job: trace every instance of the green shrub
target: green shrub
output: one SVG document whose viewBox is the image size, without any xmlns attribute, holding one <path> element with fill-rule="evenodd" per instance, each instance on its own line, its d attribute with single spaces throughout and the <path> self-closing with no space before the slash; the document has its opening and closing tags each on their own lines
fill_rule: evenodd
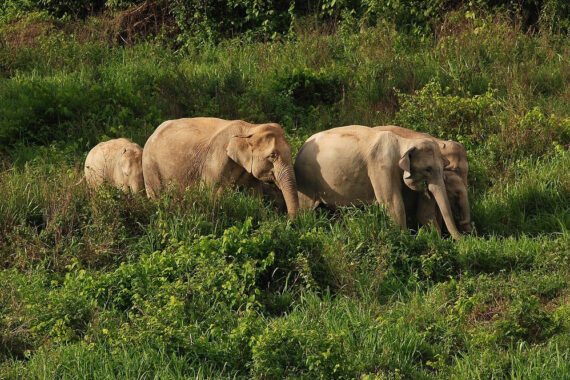
<svg viewBox="0 0 570 380">
<path fill-rule="evenodd" d="M 343 343 L 345 331 L 325 334 L 321 330 L 313 329 L 299 328 L 297 321 L 287 321 L 276 326 L 267 327 L 261 336 L 257 337 L 254 344 L 253 352 L 254 366 L 257 376 L 272 378 L 298 377 L 313 376 L 329 378 L 349 378 L 350 370 L 347 365 Z"/>
<path fill-rule="evenodd" d="M 446 93 L 437 82 L 431 82 L 413 95 L 399 94 L 399 99 L 402 106 L 394 118 L 397 124 L 424 132 L 440 138 L 457 140 L 470 145 L 479 144 L 485 141 L 488 136 L 498 132 L 500 128 L 500 121 L 497 117 L 501 104 L 493 90 L 489 90 L 483 95 L 476 95 L 472 97 L 463 97 Z"/>
<path fill-rule="evenodd" d="M 32 304 L 39 303 L 45 300 L 48 292 L 45 287 L 50 283 L 45 271 L 39 270 L 28 271 L 25 275 L 13 269 L 0 271 L 0 285 L 3 290 L 0 294 L 0 363 L 9 359 L 18 360 L 23 360 L 30 356 L 30 353 L 42 344 L 37 334 L 31 329 L 34 322 L 27 311 Z"/>
<path fill-rule="evenodd" d="M 374 307 L 364 307 L 367 303 L 361 303 L 344 297 L 332 298 L 325 294 L 322 298 L 307 294 L 303 306 L 285 316 L 274 320 L 252 340 L 253 375 L 272 378 L 281 377 L 353 378 L 365 373 L 375 372 L 387 376 L 396 376 L 411 377 L 418 376 L 422 367 L 426 361 L 433 360 L 433 353 L 420 332 L 402 319 L 396 319 L 372 312 Z"/>
<path fill-rule="evenodd" d="M 170 10 L 174 17 L 185 41 L 192 40 L 217 42 L 224 38 L 242 35 L 247 38 L 258 39 L 274 38 L 281 35 L 286 35 L 292 30 L 295 2 L 286 0 L 241 1 L 225 0 L 209 0 L 198 3 L 194 1 L 178 0 L 170 3 Z"/>
<path fill-rule="evenodd" d="M 104 187 L 97 192 L 89 192 L 85 186 L 74 186 L 82 174 L 77 173 L 65 164 L 66 158 L 59 157 L 56 162 L 60 165 L 40 165 L 37 158 L 35 163 L 27 163 L 23 169 L 15 169 L 0 173 L 0 188 L 11 197 L 0 201 L 0 230 L 3 234 L 0 238 L 0 256 L 3 267 L 20 267 L 33 266 L 43 263 L 55 271 L 66 271 L 65 267 L 77 259 L 82 265 L 98 267 L 120 262 L 126 258 L 131 243 L 144 233 L 142 225 L 147 224 L 153 212 L 151 204 L 140 195 L 125 194 L 112 187 Z"/>
<path fill-rule="evenodd" d="M 505 344 L 518 342 L 522 340 L 532 343 L 540 342 L 550 337 L 561 329 L 560 322 L 555 320 L 546 312 L 542 309 L 537 297 L 533 296 L 526 297 L 522 296 L 515 299 L 506 312 L 506 317 L 496 323 L 496 332 L 499 342 Z"/>
</svg>

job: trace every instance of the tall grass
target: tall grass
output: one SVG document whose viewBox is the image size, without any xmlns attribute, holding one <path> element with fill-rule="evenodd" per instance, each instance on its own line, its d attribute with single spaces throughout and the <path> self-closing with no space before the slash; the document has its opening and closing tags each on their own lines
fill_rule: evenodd
<svg viewBox="0 0 570 380">
<path fill-rule="evenodd" d="M 449 13 L 432 37 L 423 39 L 400 33 L 387 22 L 354 34 L 346 24 L 333 34 L 306 30 L 294 40 L 248 43 L 238 40 L 173 49 L 161 39 L 123 47 L 92 41 L 83 42 L 55 29 L 42 35 L 30 46 L 7 43 L 0 46 L 0 138 L 3 156 L 0 185 L 0 378 L 146 377 L 167 378 L 257 377 L 262 378 L 563 378 L 569 371 L 570 189 L 569 48 L 567 36 L 522 31 L 519 24 L 503 16 L 458 12 Z M 173 189 L 156 202 L 106 186 L 94 192 L 79 184 L 83 157 L 97 141 L 118 136 L 129 136 L 142 145 L 158 123 L 168 118 L 205 115 L 282 123 L 295 152 L 310 134 L 326 128 L 350 124 L 398 124 L 463 142 L 470 160 L 470 196 L 475 233 L 455 242 L 427 229 L 401 231 L 378 205 L 306 212 L 291 221 L 273 203 L 242 191 L 227 191 L 215 197 L 209 189 L 190 189 L 181 197 Z"/>
</svg>

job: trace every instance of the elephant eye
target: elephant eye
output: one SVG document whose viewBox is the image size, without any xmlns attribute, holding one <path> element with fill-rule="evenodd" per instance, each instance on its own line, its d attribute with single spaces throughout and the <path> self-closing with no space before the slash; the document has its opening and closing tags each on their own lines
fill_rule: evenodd
<svg viewBox="0 0 570 380">
<path fill-rule="evenodd" d="M 277 158 L 277 154 L 276 152 L 272 152 L 268 157 L 269 159 L 273 160 Z"/>
</svg>

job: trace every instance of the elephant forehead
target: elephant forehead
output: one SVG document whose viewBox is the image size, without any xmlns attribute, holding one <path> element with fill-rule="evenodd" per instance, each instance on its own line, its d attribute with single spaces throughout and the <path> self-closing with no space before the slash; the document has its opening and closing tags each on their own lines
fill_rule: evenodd
<svg viewBox="0 0 570 380">
<path fill-rule="evenodd" d="M 414 166 L 418 165 L 427 164 L 431 162 L 435 159 L 435 153 L 436 151 L 429 146 L 424 146 L 419 149 L 413 152 L 413 162 Z"/>
<path fill-rule="evenodd" d="M 463 186 L 463 182 L 461 178 L 456 172 L 449 170 L 445 170 L 444 173 L 444 179 L 447 186 L 449 186 L 458 187 Z"/>
<path fill-rule="evenodd" d="M 276 135 L 275 133 L 267 131 L 268 132 L 264 132 L 257 134 L 255 134 L 252 139 L 253 145 L 261 149 L 266 149 L 264 148 L 271 149 L 281 146 L 286 145 L 286 141 L 283 136 Z"/>
<path fill-rule="evenodd" d="M 124 155 L 127 160 L 131 160 L 135 161 L 140 159 L 142 158 L 142 154 L 143 153 L 130 150 L 129 150 L 125 152 Z"/>
</svg>

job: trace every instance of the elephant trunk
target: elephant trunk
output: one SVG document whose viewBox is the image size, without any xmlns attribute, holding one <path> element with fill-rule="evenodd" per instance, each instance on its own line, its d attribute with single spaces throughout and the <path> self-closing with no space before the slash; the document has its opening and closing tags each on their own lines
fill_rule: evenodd
<svg viewBox="0 0 570 380">
<path fill-rule="evenodd" d="M 472 231 L 471 225 L 470 206 L 469 208 L 468 194 L 467 189 L 462 189 L 458 202 L 462 218 L 464 218 L 458 223 L 467 233 Z"/>
<path fill-rule="evenodd" d="M 429 191 L 432 193 L 436 201 L 442 215 L 447 228 L 450 233 L 454 239 L 459 240 L 461 237 L 461 235 L 457 229 L 455 224 L 453 218 L 449 201 L 446 192 L 445 186 L 442 179 L 436 183 L 430 183 L 428 186 Z"/>
<path fill-rule="evenodd" d="M 297 215 L 299 204 L 296 181 L 293 166 L 294 165 L 280 162 L 275 164 L 275 173 L 276 183 L 284 197 L 289 216 L 293 218 Z"/>
</svg>

